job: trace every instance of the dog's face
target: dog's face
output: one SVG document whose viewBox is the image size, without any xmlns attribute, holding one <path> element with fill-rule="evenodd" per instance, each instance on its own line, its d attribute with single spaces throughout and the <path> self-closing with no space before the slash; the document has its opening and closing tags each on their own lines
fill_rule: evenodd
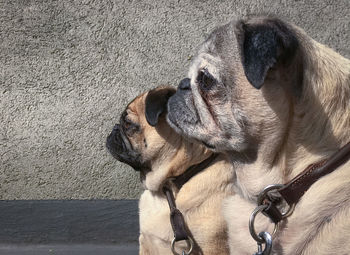
<svg viewBox="0 0 350 255">
<path fill-rule="evenodd" d="M 190 68 L 188 78 L 181 81 L 175 95 L 171 97 L 168 103 L 168 122 L 178 133 L 200 141 L 210 149 L 218 151 L 236 151 L 241 152 L 254 148 L 254 144 L 259 143 L 259 138 L 286 130 L 288 121 L 291 101 L 290 97 L 291 91 L 290 84 L 297 71 L 291 68 L 291 63 L 298 47 L 298 41 L 288 26 L 278 20 L 265 18 L 257 18 L 249 21 L 232 22 L 215 30 L 202 45 Z"/>
<path fill-rule="evenodd" d="M 166 87 L 162 86 L 152 90 L 137 97 L 129 104 L 120 117 L 120 123 L 115 125 L 111 133 L 107 139 L 106 145 L 111 154 L 118 160 L 129 165 L 140 172 L 143 183 L 146 188 L 152 190 L 157 190 L 163 181 L 168 177 L 176 176 L 180 174 L 191 165 L 199 163 L 212 154 L 203 146 L 185 140 L 170 127 L 165 119 L 168 99 L 175 93 L 175 89 L 171 87 Z"/>
</svg>

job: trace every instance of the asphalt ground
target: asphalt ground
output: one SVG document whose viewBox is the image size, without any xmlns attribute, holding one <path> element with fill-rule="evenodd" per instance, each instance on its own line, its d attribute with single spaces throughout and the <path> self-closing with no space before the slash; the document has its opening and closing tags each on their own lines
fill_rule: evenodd
<svg viewBox="0 0 350 255">
<path fill-rule="evenodd" d="M 63 244 L 45 245 L 8 245 L 0 244 L 0 254 L 3 255 L 113 255 L 134 255 L 138 254 L 138 248 L 137 244 L 119 245 L 101 245 L 81 244 L 67 245 Z"/>
</svg>

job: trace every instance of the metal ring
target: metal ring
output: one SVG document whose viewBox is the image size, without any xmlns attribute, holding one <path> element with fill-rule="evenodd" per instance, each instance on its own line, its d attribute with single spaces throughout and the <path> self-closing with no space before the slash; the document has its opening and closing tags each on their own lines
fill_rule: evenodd
<svg viewBox="0 0 350 255">
<path fill-rule="evenodd" d="M 257 207 L 256 207 L 254 211 L 252 213 L 249 220 L 249 230 L 251 235 L 254 239 L 255 240 L 259 243 L 265 243 L 265 240 L 258 235 L 256 233 L 254 225 L 256 215 L 261 212 L 269 206 L 267 205 L 261 205 Z M 272 235 L 270 236 L 274 237 L 277 231 L 279 223 L 276 224 L 276 222 L 274 228 Z"/>
<path fill-rule="evenodd" d="M 269 185 L 263 189 L 263 191 L 259 193 L 257 201 L 258 205 L 263 205 L 264 200 L 266 197 L 267 193 L 273 190 L 278 190 L 285 186 L 281 184 L 272 184 L 274 185 Z M 292 204 L 288 209 L 286 212 L 281 212 L 282 218 L 284 218 L 288 217 L 293 213 L 295 206 L 295 204 Z"/>
<path fill-rule="evenodd" d="M 273 191 L 271 190 L 276 190 L 281 188 L 285 186 L 281 184 L 272 184 L 267 186 L 259 193 L 257 201 L 258 205 L 262 205 L 265 198 L 268 192 Z"/>
<path fill-rule="evenodd" d="M 282 213 L 282 218 L 285 218 L 290 216 L 293 212 L 295 208 L 295 204 L 291 204 L 293 205 L 289 206 L 288 210 L 286 212 Z"/>
<path fill-rule="evenodd" d="M 192 253 L 194 244 L 194 241 L 193 240 L 189 235 L 187 240 L 185 240 L 187 244 L 188 251 L 183 251 L 181 255 L 190 255 Z M 176 252 L 175 248 L 175 244 L 176 242 L 175 238 L 174 238 L 171 243 L 171 250 L 174 255 L 180 255 L 180 254 Z"/>
</svg>

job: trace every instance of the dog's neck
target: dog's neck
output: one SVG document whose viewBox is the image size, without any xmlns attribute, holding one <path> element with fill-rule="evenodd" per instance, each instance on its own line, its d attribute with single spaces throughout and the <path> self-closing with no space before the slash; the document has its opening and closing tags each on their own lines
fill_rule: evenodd
<svg viewBox="0 0 350 255">
<path fill-rule="evenodd" d="M 171 182 L 175 185 L 178 190 L 180 190 L 184 184 L 188 182 L 191 178 L 198 174 L 211 165 L 213 162 L 218 156 L 218 154 L 214 153 L 209 157 L 198 164 L 193 165 L 188 168 L 187 168 L 185 172 L 178 176 L 175 176 L 170 179 L 172 179 Z"/>
<path fill-rule="evenodd" d="M 219 154 L 211 159 L 208 165 L 203 169 L 190 178 L 179 188 L 173 182 L 170 186 L 174 194 L 176 199 L 176 203 L 189 210 L 192 208 L 196 208 L 196 206 L 200 206 L 202 202 L 212 196 L 216 196 L 218 193 L 233 193 L 233 182 L 235 173 L 231 164 L 225 155 Z M 153 193 L 153 195 L 158 197 L 165 198 L 162 189 L 161 190 L 162 185 L 159 185 L 159 190 L 148 190 Z"/>
<path fill-rule="evenodd" d="M 309 164 L 314 163 L 324 157 L 328 157 L 342 146 L 349 142 L 350 136 L 350 61 L 344 58 L 332 50 L 325 46 L 313 41 L 313 48 L 304 49 L 304 55 L 305 57 L 303 65 L 304 71 L 303 89 L 301 98 L 295 100 L 294 109 L 290 131 L 285 148 L 288 158 L 284 159 L 285 163 L 285 178 L 289 179 L 293 177 L 303 170 Z"/>
<path fill-rule="evenodd" d="M 219 154 L 213 161 L 210 165 L 190 179 L 182 186 L 179 191 L 175 186 L 174 191 L 176 198 L 176 202 L 184 208 L 189 210 L 192 208 L 196 208 L 202 204 L 206 200 L 213 196 L 217 196 L 221 197 L 222 195 L 217 194 L 225 194 L 222 196 L 226 196 L 228 194 L 233 194 L 233 184 L 235 172 L 234 171 L 231 163 L 227 159 L 225 155 Z"/>
<path fill-rule="evenodd" d="M 267 138 L 259 144 L 256 161 L 251 164 L 244 164 L 242 169 L 236 162 L 237 176 L 237 183 L 243 196 L 255 200 L 258 193 L 266 186 L 270 184 L 285 183 L 302 171 L 309 165 L 329 156 L 342 146 L 349 142 L 350 134 L 350 61 L 342 57 L 330 49 L 313 41 L 312 47 L 303 49 L 303 75 L 302 86 L 298 85 L 302 90 L 300 97 L 295 96 L 290 103 L 291 108 L 289 125 L 279 141 L 273 137 Z M 244 185 L 239 183 L 244 179 Z"/>
</svg>

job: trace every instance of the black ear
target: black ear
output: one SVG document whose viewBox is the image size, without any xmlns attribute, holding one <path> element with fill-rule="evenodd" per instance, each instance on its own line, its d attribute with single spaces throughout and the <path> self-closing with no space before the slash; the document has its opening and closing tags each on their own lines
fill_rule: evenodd
<svg viewBox="0 0 350 255">
<path fill-rule="evenodd" d="M 293 59 L 294 56 L 298 47 L 298 40 L 294 33 L 293 29 L 285 23 L 277 19 L 263 18 L 265 19 L 260 19 L 244 21 L 239 21 L 236 26 L 236 34 L 238 41 L 243 66 L 245 74 L 248 80 L 255 88 L 260 89 L 264 83 L 268 70 L 278 64 L 286 64 Z"/>
<path fill-rule="evenodd" d="M 147 122 L 152 126 L 156 126 L 158 122 L 159 117 L 162 113 L 166 111 L 167 107 L 167 103 L 169 99 L 176 91 L 176 89 L 171 87 L 159 87 L 148 92 L 145 103 L 145 114 Z"/>
</svg>

